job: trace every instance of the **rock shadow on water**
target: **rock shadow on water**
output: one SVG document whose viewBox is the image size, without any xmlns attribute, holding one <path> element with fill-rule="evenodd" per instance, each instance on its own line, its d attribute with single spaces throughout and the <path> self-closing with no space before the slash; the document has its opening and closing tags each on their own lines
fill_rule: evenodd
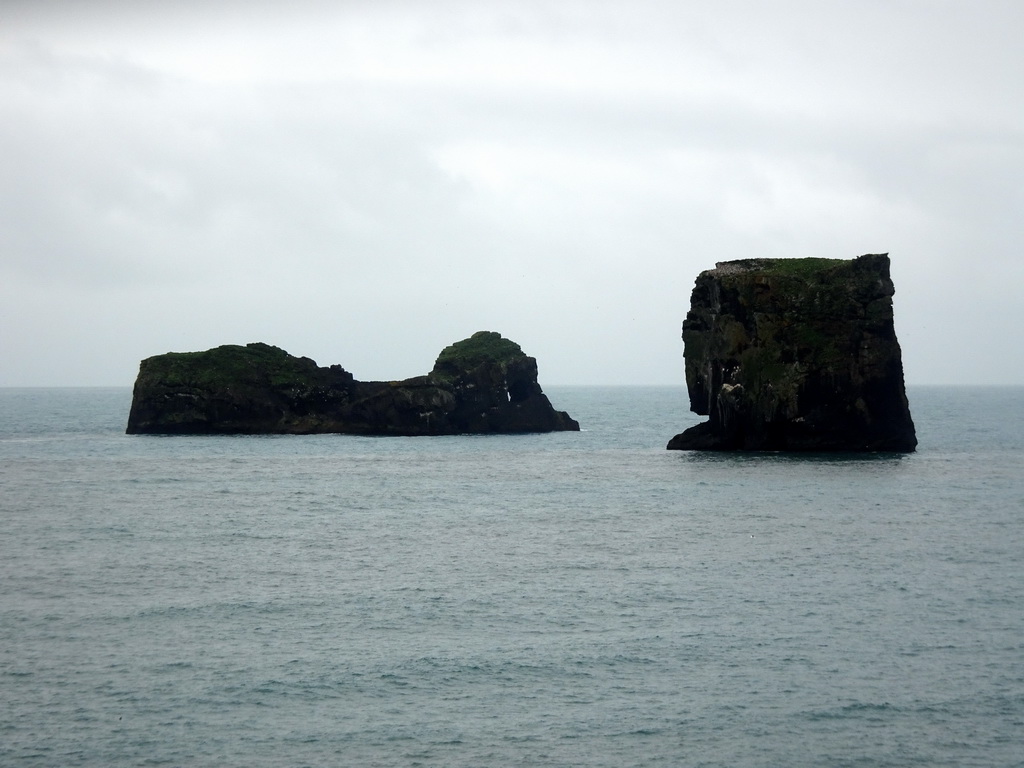
<svg viewBox="0 0 1024 768">
<path fill-rule="evenodd" d="M 858 465 L 877 467 L 899 467 L 908 457 L 905 453 L 885 452 L 824 452 L 746 451 L 679 451 L 679 460 L 689 465 L 725 467 L 730 466 L 775 466 L 782 467 L 793 466 L 826 467 L 830 465 L 848 467 Z"/>
</svg>

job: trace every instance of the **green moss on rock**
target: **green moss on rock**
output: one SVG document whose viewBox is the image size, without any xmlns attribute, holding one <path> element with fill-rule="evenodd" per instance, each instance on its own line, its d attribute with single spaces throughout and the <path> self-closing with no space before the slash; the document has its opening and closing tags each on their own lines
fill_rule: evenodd
<svg viewBox="0 0 1024 768">
<path fill-rule="evenodd" d="M 774 276 L 798 278 L 807 281 L 821 281 L 827 277 L 833 269 L 849 263 L 848 260 L 810 257 L 808 258 L 782 259 L 767 259 L 755 261 L 760 265 L 760 269 L 765 276 Z"/>
<path fill-rule="evenodd" d="M 526 356 L 519 344 L 503 337 L 499 333 L 490 331 L 478 331 L 468 338 L 450 345 L 441 351 L 435 362 L 434 370 L 470 369 L 484 363 L 507 363 Z"/>
<path fill-rule="evenodd" d="M 277 347 L 262 343 L 253 343 L 246 345 L 226 345 L 204 351 L 163 354 L 143 361 L 140 372 L 146 376 L 159 379 L 165 386 L 187 386 L 213 390 L 244 384 L 269 383 L 275 386 L 307 386 L 316 383 L 317 365 L 307 358 L 296 358 Z"/>
</svg>

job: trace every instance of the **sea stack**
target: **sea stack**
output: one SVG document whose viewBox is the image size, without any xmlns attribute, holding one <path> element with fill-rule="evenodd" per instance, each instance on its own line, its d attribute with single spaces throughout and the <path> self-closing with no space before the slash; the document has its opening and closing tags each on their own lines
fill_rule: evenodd
<svg viewBox="0 0 1024 768">
<path fill-rule="evenodd" d="M 261 343 L 223 346 L 201 352 L 167 353 L 142 360 L 126 429 L 128 434 L 294 434 L 337 433 L 367 435 L 438 435 L 468 433 L 509 433 L 579 431 L 579 424 L 564 412 L 555 410 L 537 382 L 537 361 L 523 352 L 519 345 L 494 332 L 481 331 L 442 350 L 431 373 L 398 382 L 360 382 L 339 365 L 320 367 L 310 358 L 292 356 L 280 348 Z"/>
<path fill-rule="evenodd" d="M 733 451 L 912 452 L 918 444 L 905 390 L 900 347 L 894 329 L 889 254 L 870 254 L 851 259 L 756 259 L 722 262 L 698 275 L 683 328 L 685 371 L 691 411 L 710 418 L 671 439 L 668 449 Z"/>
</svg>

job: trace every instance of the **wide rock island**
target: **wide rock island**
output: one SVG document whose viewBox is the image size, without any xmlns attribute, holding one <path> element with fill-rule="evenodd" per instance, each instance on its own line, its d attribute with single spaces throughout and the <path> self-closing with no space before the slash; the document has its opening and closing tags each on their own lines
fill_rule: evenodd
<svg viewBox="0 0 1024 768">
<path fill-rule="evenodd" d="M 438 435 L 468 433 L 517 433 L 579 430 L 579 425 L 566 413 L 555 410 L 537 382 L 537 361 L 523 352 L 519 345 L 493 332 L 482 331 L 441 351 L 431 373 L 399 382 L 359 382 L 339 365 L 320 367 L 309 358 L 295 356 L 268 344 L 228 345 L 201 352 L 169 353 L 148 358 L 141 362 L 126 430 L 128 434 L 292 434 L 337 433 L 365 435 Z"/>
<path fill-rule="evenodd" d="M 871 254 L 852 259 L 754 259 L 724 262 L 698 275 L 683 328 L 685 371 L 691 411 L 710 418 L 671 439 L 668 449 L 695 450 L 901 452 L 915 451 L 917 441 L 905 391 L 900 347 L 894 330 L 892 297 L 894 293 L 888 254 Z"/>
</svg>

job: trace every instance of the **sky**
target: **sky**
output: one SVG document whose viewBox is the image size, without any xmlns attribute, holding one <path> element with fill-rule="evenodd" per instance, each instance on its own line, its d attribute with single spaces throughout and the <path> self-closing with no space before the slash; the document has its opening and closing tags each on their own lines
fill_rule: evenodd
<svg viewBox="0 0 1024 768">
<path fill-rule="evenodd" d="M 993 0 L 831 0 L 425 1 L 158 2 L 2 0 L 0 18 L 0 386 L 131 386 L 143 357 L 261 340 L 326 365 L 339 363 L 361 380 L 401 379 L 428 372 L 440 349 L 479 330 L 498 331 L 538 359 L 541 384 L 683 385 L 681 328 L 696 275 L 719 261 L 758 257 L 849 257 L 886 251 L 891 255 L 896 325 L 908 384 L 1024 384 L 1024 252 L 1024 2 Z"/>
</svg>

